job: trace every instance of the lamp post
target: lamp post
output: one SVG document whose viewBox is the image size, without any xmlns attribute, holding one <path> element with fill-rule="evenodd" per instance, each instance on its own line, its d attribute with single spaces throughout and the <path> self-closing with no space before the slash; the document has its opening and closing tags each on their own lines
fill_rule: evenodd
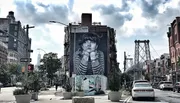
<svg viewBox="0 0 180 103">
<path fill-rule="evenodd" d="M 60 24 L 68 27 L 69 26 L 68 30 L 68 34 L 72 33 L 71 32 L 71 25 L 73 24 L 69 23 L 69 25 L 63 23 L 58 21 L 50 21 L 48 22 Z M 65 67 L 65 76 L 64 80 L 65 78 L 65 84 L 66 82 L 66 71 L 67 69 Z M 67 59 L 66 58 L 66 60 L 67 60 Z M 67 67 L 67 66 L 66 65 L 66 67 Z"/>
<path fill-rule="evenodd" d="M 28 64 L 31 62 L 29 60 L 30 54 L 28 53 L 33 51 L 31 49 L 29 52 L 29 48 L 32 48 L 30 47 L 31 45 L 29 43 L 29 39 L 28 41 L 29 35 L 29 29 L 35 28 L 35 26 L 32 26 L 26 25 L 26 28 L 23 28 L 23 30 L 26 29 L 26 33 L 27 37 L 26 35 L 27 39 L 27 43 L 26 47 L 27 45 L 26 50 L 26 58 L 28 58 L 28 62 L 26 62 L 26 66 L 28 69 Z M 27 71 L 27 70 L 26 69 L 26 71 Z"/>
<path fill-rule="evenodd" d="M 43 49 L 39 48 L 37 48 L 37 50 L 41 50 L 42 51 L 46 54 L 48 53 Z M 45 67 L 47 72 L 47 59 L 45 60 L 46 62 Z"/>
</svg>

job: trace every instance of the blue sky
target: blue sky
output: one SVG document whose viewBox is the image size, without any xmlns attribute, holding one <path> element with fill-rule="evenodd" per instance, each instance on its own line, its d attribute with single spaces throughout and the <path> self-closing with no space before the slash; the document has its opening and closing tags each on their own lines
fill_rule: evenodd
<svg viewBox="0 0 180 103">
<path fill-rule="evenodd" d="M 81 17 L 81 13 L 92 13 L 93 19 L 92 17 L 93 22 L 101 22 L 101 24 L 107 25 L 116 29 L 117 37 L 118 61 L 120 62 L 120 67 L 123 68 L 123 52 L 125 51 L 134 58 L 134 51 L 135 45 L 134 40 L 137 39 L 145 40 L 149 39 L 153 47 L 150 46 L 152 58 L 158 58 L 161 54 L 169 52 L 168 47 L 168 40 L 166 34 L 169 24 L 174 20 L 176 16 L 179 16 L 180 4 L 180 0 L 8 0 L 9 2 L 0 1 L 0 17 L 6 17 L 9 11 L 14 11 L 16 19 L 21 21 L 22 25 L 28 24 L 37 26 L 35 28 L 30 30 L 30 36 L 32 39 L 32 48 L 34 51 L 31 56 L 32 58 L 32 63 L 36 64 L 37 60 L 37 55 L 39 52 L 36 48 L 41 48 L 48 52 L 54 52 L 58 53 L 59 58 L 63 55 L 64 29 L 63 25 L 49 23 L 48 21 L 53 20 L 59 21 L 67 24 L 70 22 L 80 22 Z M 41 50 L 42 56 L 44 54 Z"/>
</svg>

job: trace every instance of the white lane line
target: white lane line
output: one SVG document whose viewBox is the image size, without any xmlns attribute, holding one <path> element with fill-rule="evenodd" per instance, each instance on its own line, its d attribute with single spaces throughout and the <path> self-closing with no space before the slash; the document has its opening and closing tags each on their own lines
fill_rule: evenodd
<svg viewBox="0 0 180 103">
<path fill-rule="evenodd" d="M 130 96 L 126 98 L 123 103 L 127 103 L 127 100 L 132 96 Z"/>
<path fill-rule="evenodd" d="M 130 97 L 127 101 L 127 103 L 133 98 Z"/>
</svg>

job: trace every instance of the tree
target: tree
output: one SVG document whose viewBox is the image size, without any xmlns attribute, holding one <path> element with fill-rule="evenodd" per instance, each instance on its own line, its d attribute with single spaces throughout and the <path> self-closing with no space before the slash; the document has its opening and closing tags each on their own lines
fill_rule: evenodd
<svg viewBox="0 0 180 103">
<path fill-rule="evenodd" d="M 43 57 L 44 58 L 39 61 L 43 64 L 39 66 L 40 70 L 40 72 L 47 73 L 47 77 L 50 79 L 49 84 L 53 85 L 52 84 L 52 81 L 55 76 L 55 71 L 56 73 L 59 69 L 60 67 L 61 69 L 61 63 L 60 59 L 58 59 L 57 53 L 53 53 L 51 52 L 49 53 L 44 55 Z"/>
<path fill-rule="evenodd" d="M 15 80 L 14 81 L 12 77 L 14 74 L 14 77 L 15 75 L 17 82 L 19 77 L 19 81 L 21 77 L 22 78 L 20 74 L 21 74 L 21 71 L 18 71 L 19 65 L 17 64 L 2 64 L 0 67 L 0 81 L 4 83 L 6 86 L 8 83 L 12 83 L 16 81 Z"/>
<path fill-rule="evenodd" d="M 126 88 L 129 88 L 131 86 L 131 82 L 133 79 L 130 75 L 126 73 L 122 73 L 121 78 L 121 85 L 125 85 Z"/>
</svg>

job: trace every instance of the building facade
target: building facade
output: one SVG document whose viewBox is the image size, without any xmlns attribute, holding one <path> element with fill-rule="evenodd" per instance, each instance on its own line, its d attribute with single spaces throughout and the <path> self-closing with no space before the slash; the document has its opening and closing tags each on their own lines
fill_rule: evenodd
<svg viewBox="0 0 180 103">
<path fill-rule="evenodd" d="M 169 28 L 169 32 L 168 30 L 167 34 L 169 45 L 169 50 L 171 61 L 171 71 L 173 83 L 178 82 L 176 81 L 180 81 L 180 66 L 178 64 L 178 59 L 180 55 L 180 17 L 176 17 L 174 21 L 172 22 L 170 27 Z"/>
<path fill-rule="evenodd" d="M 31 38 L 29 38 L 28 30 L 26 30 L 26 28 L 21 26 L 21 22 L 20 21 L 16 21 L 14 16 L 14 12 L 12 11 L 11 10 L 6 18 L 0 18 L 0 30 L 3 34 L 0 36 L 0 40 L 8 45 L 8 63 L 16 63 L 26 65 L 25 63 L 20 63 L 20 59 L 23 58 L 30 58 L 30 52 L 27 51 L 31 50 Z"/>
<path fill-rule="evenodd" d="M 69 76 L 75 79 L 72 79 L 72 85 L 76 87 L 73 87 L 73 90 L 77 91 L 75 90 L 80 86 L 78 85 L 82 86 L 83 90 L 84 90 L 86 95 L 94 95 L 95 91 L 93 90 L 105 90 L 107 86 L 107 79 L 110 73 L 113 66 L 117 66 L 118 68 L 116 49 L 116 42 L 115 38 L 116 34 L 114 29 L 109 27 L 106 25 L 101 25 L 101 23 L 97 22 L 92 23 L 92 14 L 87 13 L 83 13 L 81 17 L 81 23 L 77 24 L 69 24 L 69 26 L 65 28 L 64 57 L 64 62 L 65 70 L 69 72 Z M 93 86 L 92 88 L 89 86 Z"/>
<path fill-rule="evenodd" d="M 170 63 L 170 57 L 168 53 L 166 53 L 162 54 L 159 58 L 153 59 L 155 60 L 146 61 L 145 67 L 146 71 L 146 74 L 149 74 L 150 82 L 155 83 L 157 83 L 161 81 L 172 81 L 171 77 L 171 73 L 169 72 L 171 72 Z"/>
<path fill-rule="evenodd" d="M 8 51 L 8 46 L 4 43 L 0 41 L 0 65 L 6 63 L 7 63 L 7 59 Z"/>
</svg>

